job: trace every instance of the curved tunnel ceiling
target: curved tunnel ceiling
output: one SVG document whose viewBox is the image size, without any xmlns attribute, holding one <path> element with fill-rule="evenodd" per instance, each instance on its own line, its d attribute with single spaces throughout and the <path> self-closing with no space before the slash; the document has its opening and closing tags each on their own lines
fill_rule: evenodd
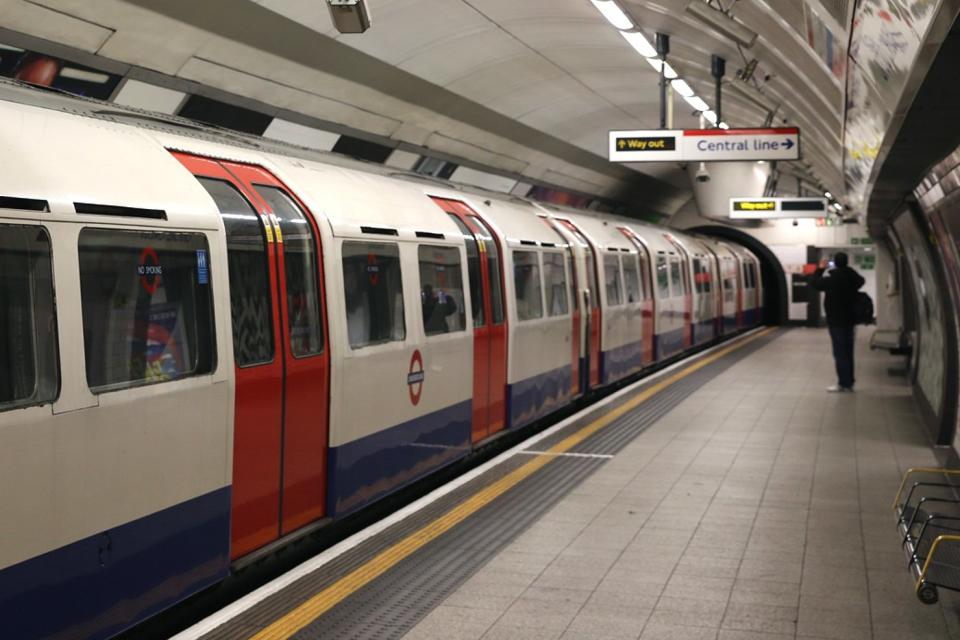
<svg viewBox="0 0 960 640">
<path fill-rule="evenodd" d="M 248 98 L 268 105 L 399 142 L 422 146 L 492 167 L 592 193 L 636 202 L 646 198 L 656 210 L 673 213 L 692 195 L 686 177 L 678 165 L 610 165 L 606 160 L 607 131 L 620 128 L 656 128 L 658 121 L 658 75 L 587 0 L 368 0 L 374 26 L 363 35 L 340 35 L 334 28 L 323 0 L 0 0 L 6 28 L 67 45 L 107 59 Z M 732 126 L 764 126 L 768 114 L 762 103 L 777 107 L 775 123 L 802 127 L 804 164 L 795 170 L 838 194 L 844 192 L 841 168 L 844 94 L 842 84 L 805 39 L 806 14 L 815 15 L 833 31 L 838 42 L 846 42 L 850 11 L 847 0 L 717 0 L 760 37 L 746 50 L 684 11 L 691 0 L 617 0 L 651 41 L 657 30 L 671 35 L 670 63 L 710 105 L 714 101 L 709 55 L 719 54 L 728 59 L 722 118 Z M 697 127 L 699 119 L 679 96 L 675 97 L 675 127 Z M 758 64 L 751 83 L 735 80 L 735 72 L 753 58 Z"/>
<path fill-rule="evenodd" d="M 523 123 L 605 157 L 608 129 L 658 127 L 658 76 L 587 0 L 369 0 L 375 26 L 362 36 L 337 34 L 326 11 L 318 11 L 316 0 L 254 0 L 261 5 L 339 41 Z M 805 159 L 829 189 L 840 194 L 844 87 L 805 39 L 805 4 L 799 0 L 723 0 L 740 22 L 760 35 L 751 49 L 739 49 L 735 43 L 684 11 L 690 0 L 626 0 L 620 4 L 651 41 L 657 30 L 671 35 L 670 64 L 711 104 L 714 84 L 710 74 L 710 54 L 723 55 L 728 61 L 727 86 L 723 101 L 724 119 L 733 126 L 762 126 L 768 114 L 747 96 L 780 106 L 775 122 L 799 125 L 803 129 Z M 846 42 L 846 29 L 816 0 L 806 4 Z M 699 120 L 677 96 L 674 126 L 697 128 Z M 755 57 L 758 61 L 755 84 L 736 81 L 733 73 Z"/>
</svg>

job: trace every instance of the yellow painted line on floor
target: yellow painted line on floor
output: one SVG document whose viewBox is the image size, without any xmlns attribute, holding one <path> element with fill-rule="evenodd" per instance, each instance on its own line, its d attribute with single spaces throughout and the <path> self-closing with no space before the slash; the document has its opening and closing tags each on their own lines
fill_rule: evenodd
<svg viewBox="0 0 960 640">
<path fill-rule="evenodd" d="M 253 636 L 253 640 L 277 640 L 289 638 L 349 596 L 383 574 L 416 551 L 460 523 L 557 458 L 555 455 L 540 455 L 477 493 L 411 535 L 395 544 L 298 606 Z M 739 341 L 696 362 L 659 382 L 648 387 L 626 402 L 598 418 L 550 448 L 547 453 L 558 454 L 568 451 L 669 386 L 774 330 L 768 328 Z"/>
</svg>

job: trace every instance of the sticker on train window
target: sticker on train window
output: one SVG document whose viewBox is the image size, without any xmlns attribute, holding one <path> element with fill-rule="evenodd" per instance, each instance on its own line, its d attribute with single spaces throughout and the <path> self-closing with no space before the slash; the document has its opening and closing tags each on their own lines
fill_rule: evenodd
<svg viewBox="0 0 960 640">
<path fill-rule="evenodd" d="M 146 246 L 140 254 L 139 262 L 137 269 L 141 285 L 146 292 L 151 295 L 155 294 L 161 283 L 163 269 L 156 251 L 152 246 Z"/>
<path fill-rule="evenodd" d="M 209 284 L 209 270 L 206 250 L 196 250 L 197 262 L 197 280 L 199 284 L 204 285 Z"/>
</svg>

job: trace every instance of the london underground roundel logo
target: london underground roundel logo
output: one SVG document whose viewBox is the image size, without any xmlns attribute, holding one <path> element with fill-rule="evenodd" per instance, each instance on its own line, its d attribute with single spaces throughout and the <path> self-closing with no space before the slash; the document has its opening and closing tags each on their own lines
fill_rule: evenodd
<svg viewBox="0 0 960 640">
<path fill-rule="evenodd" d="M 411 358 L 407 378 L 408 390 L 411 403 L 415 406 L 419 403 L 422 391 L 425 374 L 424 369 L 422 356 L 419 350 L 415 350 Z"/>
<path fill-rule="evenodd" d="M 147 246 L 142 250 L 137 268 L 141 285 L 146 292 L 151 295 L 155 294 L 161 283 L 163 271 L 157 252 L 151 246 Z"/>
</svg>

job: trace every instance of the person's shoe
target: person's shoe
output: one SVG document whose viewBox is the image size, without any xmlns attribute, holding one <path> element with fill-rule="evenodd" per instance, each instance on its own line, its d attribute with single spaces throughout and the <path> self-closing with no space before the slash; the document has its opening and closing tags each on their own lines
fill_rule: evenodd
<svg viewBox="0 0 960 640">
<path fill-rule="evenodd" d="M 851 388 L 845 387 L 838 385 L 832 385 L 826 389 L 827 392 L 836 393 L 852 392 L 854 390 Z"/>
</svg>

